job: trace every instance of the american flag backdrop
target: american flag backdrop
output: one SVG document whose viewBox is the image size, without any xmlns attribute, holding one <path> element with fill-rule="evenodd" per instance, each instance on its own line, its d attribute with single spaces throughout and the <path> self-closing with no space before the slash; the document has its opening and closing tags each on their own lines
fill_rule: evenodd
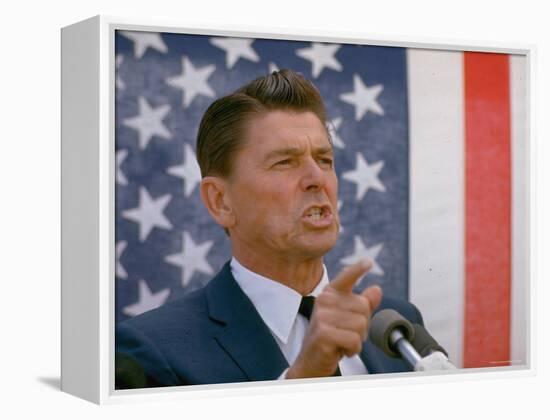
<svg viewBox="0 0 550 420">
<path fill-rule="evenodd" d="M 526 241 L 525 208 L 520 191 L 511 186 L 525 182 L 521 165 L 525 141 L 525 59 L 501 54 L 466 53 L 374 46 L 117 30 L 115 40 L 116 64 L 116 270 L 115 313 L 117 322 L 153 309 L 205 285 L 230 257 L 230 242 L 220 227 L 214 223 L 201 202 L 198 187 L 201 177 L 195 154 L 196 135 L 201 117 L 212 101 L 273 70 L 291 68 L 313 81 L 325 99 L 335 150 L 335 161 L 339 182 L 339 207 L 342 229 L 337 246 L 324 258 L 330 276 L 364 256 L 374 259 L 374 269 L 358 284 L 359 289 L 378 283 L 387 295 L 410 300 L 419 307 L 431 332 L 449 352 L 451 361 L 462 367 L 526 364 L 526 279 L 524 275 L 527 255 L 521 246 Z"/>
</svg>

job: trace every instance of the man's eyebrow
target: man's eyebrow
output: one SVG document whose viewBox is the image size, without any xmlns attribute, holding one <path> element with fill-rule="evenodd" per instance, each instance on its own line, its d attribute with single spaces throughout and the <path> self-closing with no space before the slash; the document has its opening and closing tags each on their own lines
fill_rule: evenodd
<svg viewBox="0 0 550 420">
<path fill-rule="evenodd" d="M 287 156 L 298 156 L 303 154 L 304 150 L 300 148 L 294 147 L 290 147 L 286 148 L 277 149 L 272 151 L 267 154 L 265 160 L 269 160 L 276 157 Z M 333 148 L 329 146 L 324 147 L 319 147 L 314 149 L 313 153 L 314 155 L 333 154 Z"/>
<path fill-rule="evenodd" d="M 321 147 L 317 148 L 314 150 L 314 154 L 318 155 L 325 154 L 333 154 L 334 152 L 333 147 L 331 146 L 327 146 L 325 147 Z"/>
<path fill-rule="evenodd" d="M 303 150 L 299 148 L 295 147 L 290 147 L 286 148 L 276 149 L 269 152 L 266 156 L 266 160 L 281 156 L 297 156 L 302 154 Z"/>
</svg>

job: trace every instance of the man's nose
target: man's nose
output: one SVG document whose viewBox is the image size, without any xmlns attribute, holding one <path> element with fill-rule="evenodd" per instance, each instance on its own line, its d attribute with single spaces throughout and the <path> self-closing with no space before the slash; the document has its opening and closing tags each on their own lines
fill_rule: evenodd
<svg viewBox="0 0 550 420">
<path fill-rule="evenodd" d="M 325 172 L 313 158 L 309 159 L 306 159 L 303 164 L 303 171 L 302 176 L 300 182 L 301 188 L 305 191 L 318 190 L 322 189 L 325 185 L 326 181 L 326 176 Z"/>
</svg>

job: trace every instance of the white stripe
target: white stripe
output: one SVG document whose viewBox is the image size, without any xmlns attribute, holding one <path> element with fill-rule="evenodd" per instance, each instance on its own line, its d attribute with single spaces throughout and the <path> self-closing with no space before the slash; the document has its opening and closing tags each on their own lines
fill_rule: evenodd
<svg viewBox="0 0 550 420">
<path fill-rule="evenodd" d="M 462 367 L 464 288 L 464 137 L 463 120 L 464 116 L 463 83 L 463 56 L 461 52 L 455 52 L 409 49 L 407 57 L 408 61 L 410 152 L 410 234 L 409 252 L 410 286 L 409 298 L 422 312 L 427 329 L 448 352 L 451 362 L 458 367 Z"/>
<path fill-rule="evenodd" d="M 527 164 L 529 149 L 528 147 L 526 102 L 527 96 L 527 64 L 525 56 L 510 56 L 510 83 L 511 117 L 512 167 L 512 246 L 511 325 L 511 358 L 514 364 L 527 364 L 527 355 L 526 350 L 528 325 L 527 320 L 529 276 L 529 236 L 528 210 L 529 196 L 529 180 L 527 174 L 528 168 Z"/>
</svg>

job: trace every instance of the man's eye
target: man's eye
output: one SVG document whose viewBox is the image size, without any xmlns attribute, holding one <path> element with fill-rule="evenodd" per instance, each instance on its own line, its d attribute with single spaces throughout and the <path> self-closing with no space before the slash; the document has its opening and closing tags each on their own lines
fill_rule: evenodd
<svg viewBox="0 0 550 420">
<path fill-rule="evenodd" d="M 320 161 L 320 163 L 326 166 L 332 167 L 333 163 L 333 160 L 330 158 L 322 158 L 318 161 Z"/>
<path fill-rule="evenodd" d="M 279 161 L 275 164 L 281 166 L 288 165 L 292 162 L 291 161 L 290 159 L 286 159 Z"/>
</svg>

